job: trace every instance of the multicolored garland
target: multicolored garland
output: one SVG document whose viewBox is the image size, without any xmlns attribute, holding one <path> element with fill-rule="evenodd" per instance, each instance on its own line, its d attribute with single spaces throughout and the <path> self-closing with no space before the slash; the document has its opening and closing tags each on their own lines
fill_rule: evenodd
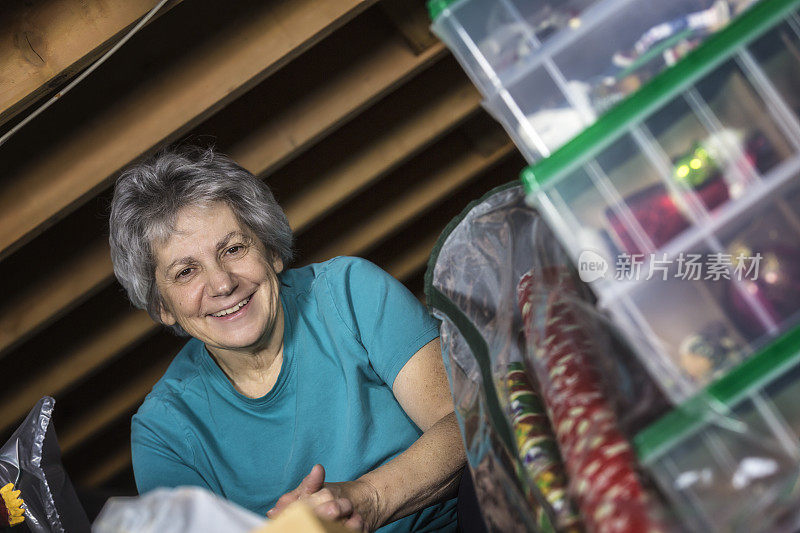
<svg viewBox="0 0 800 533">
<path fill-rule="evenodd" d="M 580 517 L 567 496 L 567 480 L 564 468 L 552 430 L 543 405 L 530 380 L 522 362 L 511 362 L 508 366 L 505 382 L 508 393 L 507 409 L 510 416 L 520 457 L 527 474 L 554 511 L 556 530 L 565 533 L 575 533 L 583 531 Z"/>
</svg>

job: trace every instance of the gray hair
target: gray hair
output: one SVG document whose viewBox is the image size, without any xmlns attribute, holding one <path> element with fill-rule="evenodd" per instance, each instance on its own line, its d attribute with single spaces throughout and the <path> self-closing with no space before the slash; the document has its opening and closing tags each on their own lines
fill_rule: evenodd
<svg viewBox="0 0 800 533">
<path fill-rule="evenodd" d="M 292 259 L 292 232 L 285 214 L 264 182 L 226 156 L 216 153 L 213 149 L 194 146 L 184 146 L 165 150 L 124 170 L 117 180 L 111 206 L 109 241 L 114 272 L 135 307 L 146 310 L 155 321 L 161 323 L 160 312 L 162 300 L 155 282 L 155 259 L 152 243 L 165 241 L 173 232 L 178 211 L 185 207 L 207 205 L 220 201 L 228 204 L 243 227 L 249 228 L 263 243 L 267 250 L 279 256 L 286 266 Z M 188 335 L 176 324 L 170 328 L 179 335 Z"/>
</svg>

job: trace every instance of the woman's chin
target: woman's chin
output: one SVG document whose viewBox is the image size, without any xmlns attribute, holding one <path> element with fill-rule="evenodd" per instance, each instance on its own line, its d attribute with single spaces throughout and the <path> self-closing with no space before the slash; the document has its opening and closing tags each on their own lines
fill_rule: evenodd
<svg viewBox="0 0 800 533">
<path fill-rule="evenodd" d="M 235 332 L 228 331 L 223 335 L 217 335 L 216 338 L 204 340 L 205 344 L 220 349 L 239 352 L 250 352 L 255 353 L 265 349 L 268 345 L 269 336 L 260 330 L 256 330 L 250 331 L 244 330 Z"/>
</svg>

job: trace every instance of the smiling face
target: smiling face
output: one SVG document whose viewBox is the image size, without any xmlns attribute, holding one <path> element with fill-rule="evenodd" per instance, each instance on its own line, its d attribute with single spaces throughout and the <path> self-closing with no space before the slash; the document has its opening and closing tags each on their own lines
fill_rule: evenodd
<svg viewBox="0 0 800 533">
<path fill-rule="evenodd" d="M 162 297 L 161 320 L 168 325 L 179 324 L 187 333 L 205 343 L 209 350 L 218 355 L 226 351 L 255 353 L 280 343 L 282 332 L 282 312 L 279 296 L 279 281 L 276 275 L 284 269 L 281 259 L 272 255 L 247 227 L 242 227 L 230 207 L 223 202 L 202 207 L 185 207 L 178 212 L 174 232 L 166 241 L 152 244 L 156 262 L 156 283 Z"/>
</svg>

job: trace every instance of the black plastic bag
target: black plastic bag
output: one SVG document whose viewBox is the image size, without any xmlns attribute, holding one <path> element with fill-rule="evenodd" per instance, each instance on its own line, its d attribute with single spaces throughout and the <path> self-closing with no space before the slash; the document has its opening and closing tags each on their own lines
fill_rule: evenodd
<svg viewBox="0 0 800 533">
<path fill-rule="evenodd" d="M 27 530 L 33 533 L 81 533 L 90 531 L 90 523 L 78 499 L 72 484 L 61 462 L 61 453 L 51 421 L 55 400 L 50 397 L 43 397 L 30 412 L 24 421 L 0 450 L 0 487 L 12 482 L 16 491 L 20 489 L 25 511 L 23 523 L 10 530 L 16 533 Z"/>
</svg>

